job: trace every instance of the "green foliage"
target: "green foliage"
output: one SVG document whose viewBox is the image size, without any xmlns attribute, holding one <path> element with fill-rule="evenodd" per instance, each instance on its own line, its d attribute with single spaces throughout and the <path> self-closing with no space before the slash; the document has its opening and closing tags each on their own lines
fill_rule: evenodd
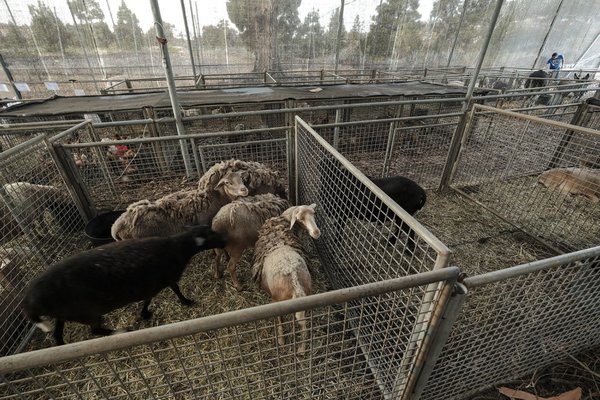
<svg viewBox="0 0 600 400">
<path fill-rule="evenodd" d="M 354 20 L 353 25 L 350 31 L 347 35 L 346 41 L 344 43 L 344 48 L 342 49 L 340 59 L 342 63 L 351 64 L 357 67 L 361 65 L 364 54 L 365 45 L 367 34 L 363 32 L 364 28 L 363 23 L 360 19 L 359 15 L 357 15 Z"/>
<path fill-rule="evenodd" d="M 337 35 L 339 23 L 340 8 L 336 8 L 332 14 L 330 18 L 329 24 L 326 32 L 324 36 L 324 40 L 325 52 L 330 54 L 334 54 L 337 44 Z M 342 26 L 341 41 L 344 42 L 347 33 L 343 23 Z"/>
<path fill-rule="evenodd" d="M 294 36 L 294 28 L 299 20 L 297 9 L 300 4 L 299 0 L 284 1 L 270 0 L 228 0 L 226 4 L 229 18 L 235 25 L 239 32 L 239 37 L 248 49 L 253 52 L 255 59 L 254 71 L 281 70 L 278 51 L 278 41 L 281 40 L 281 44 L 288 45 Z M 279 37 L 282 32 L 286 32 Z"/>
<path fill-rule="evenodd" d="M 78 20 L 82 23 L 88 23 L 99 22 L 104 20 L 104 14 L 97 0 L 68 0 L 68 3 L 73 13 Z"/>
<path fill-rule="evenodd" d="M 386 0 L 379 5 L 376 10 L 377 14 L 373 17 L 368 36 L 368 54 L 375 58 L 386 58 L 392 56 L 392 52 L 401 57 L 400 64 L 405 64 L 407 59 L 415 59 L 419 50 L 422 46 L 423 36 L 424 36 L 423 25 L 420 21 L 420 15 L 417 10 L 419 6 L 419 0 Z"/>
<path fill-rule="evenodd" d="M 37 6 L 29 4 L 28 8 L 31 15 L 31 29 L 36 38 L 38 44 L 41 49 L 50 52 L 56 52 L 60 51 L 60 42 L 58 36 L 60 32 L 62 42 L 65 47 L 71 43 L 71 37 L 68 33 L 63 22 L 59 19 L 55 17 L 53 10 L 48 6 L 40 1 L 38 1 Z"/>
<path fill-rule="evenodd" d="M 118 37 L 122 48 L 133 50 L 137 50 L 144 45 L 142 31 L 139 25 L 139 21 L 135 14 L 128 8 L 124 1 L 122 1 L 117 12 L 117 21 L 115 27 L 115 33 Z"/>
<path fill-rule="evenodd" d="M 204 26 L 202 29 L 203 44 L 208 47 L 215 48 L 225 48 L 225 36 L 227 39 L 227 46 L 236 46 L 240 44 L 241 40 L 236 30 L 230 27 L 226 20 L 222 20 L 216 25 Z"/>
<path fill-rule="evenodd" d="M 303 22 L 298 29 L 297 36 L 297 42 L 299 43 L 300 53 L 301 57 L 310 59 L 314 59 L 322 54 L 324 49 L 324 30 L 321 26 L 319 20 L 319 14 L 317 10 L 314 9 L 307 14 Z"/>
</svg>

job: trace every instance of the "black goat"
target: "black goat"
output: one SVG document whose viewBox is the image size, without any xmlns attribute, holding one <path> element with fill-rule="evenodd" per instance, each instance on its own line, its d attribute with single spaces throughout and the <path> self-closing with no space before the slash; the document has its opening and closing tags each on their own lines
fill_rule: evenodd
<svg viewBox="0 0 600 400">
<path fill-rule="evenodd" d="M 324 159 L 319 164 L 321 183 L 319 192 L 321 204 L 334 204 L 341 208 L 341 216 L 346 219 L 351 218 L 384 223 L 390 220 L 394 220 L 395 224 L 408 235 L 407 249 L 413 252 L 415 245 L 414 233 L 410 227 L 376 196 L 369 196 L 368 202 L 366 197 L 369 192 L 368 188 L 339 163 L 330 159 Z M 401 176 L 395 176 L 380 178 L 366 176 L 409 214 L 413 215 L 426 204 L 426 193 L 424 189 L 411 179 Z M 340 201 L 324 200 L 332 197 L 332 192 L 339 191 Z M 396 245 L 398 230 L 388 240 L 391 245 Z M 345 190 L 338 190 L 343 187 Z"/>
<path fill-rule="evenodd" d="M 90 325 L 92 334 L 107 335 L 115 332 L 102 326 L 102 315 L 133 302 L 144 300 L 141 315 L 145 320 L 151 317 L 148 307 L 153 297 L 168 286 L 174 291 L 182 304 L 189 305 L 194 303 L 182 294 L 177 283 L 192 256 L 200 251 L 224 246 L 226 242 L 220 234 L 214 232 L 207 226 L 190 227 L 183 233 L 167 237 L 155 237 L 120 241 L 101 246 L 69 257 L 53 265 L 31 282 L 26 290 L 23 304 L 26 315 L 44 331 L 50 331 L 49 327 L 42 321 L 42 317 L 56 319 L 54 335 L 57 344 L 63 344 L 63 329 L 65 321 L 73 321 Z"/>
<path fill-rule="evenodd" d="M 545 86 L 547 79 L 551 75 L 543 70 L 538 70 L 531 73 L 525 83 L 525 88 L 540 88 Z"/>
</svg>

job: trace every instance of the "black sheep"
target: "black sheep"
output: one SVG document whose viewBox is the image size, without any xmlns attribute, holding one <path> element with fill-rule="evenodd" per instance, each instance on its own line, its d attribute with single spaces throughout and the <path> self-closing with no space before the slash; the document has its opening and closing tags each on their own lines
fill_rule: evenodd
<svg viewBox="0 0 600 400">
<path fill-rule="evenodd" d="M 525 88 L 540 88 L 545 86 L 545 81 L 546 83 L 547 78 L 549 78 L 549 74 L 543 70 L 538 70 L 531 73 L 525 83 Z"/>
<path fill-rule="evenodd" d="M 190 306 L 193 302 L 182 294 L 177 283 L 192 256 L 200 251 L 224 246 L 226 242 L 220 234 L 214 232 L 207 226 L 189 227 L 185 232 L 167 237 L 156 237 L 126 240 L 108 244 L 71 256 L 53 265 L 31 282 L 25 292 L 23 305 L 26 315 L 42 329 L 50 331 L 41 318 L 56 318 L 54 337 L 57 344 L 63 344 L 63 329 L 65 321 L 73 321 L 90 325 L 92 334 L 107 335 L 115 332 L 102 326 L 102 318 L 104 314 L 133 302 L 144 300 L 141 312 L 142 318 L 147 319 L 152 315 L 148 308 L 153 297 L 164 288 L 169 287 L 174 291 L 182 304 Z"/>
<path fill-rule="evenodd" d="M 341 216 L 348 218 L 355 218 L 372 222 L 385 222 L 393 219 L 396 225 L 408 234 L 407 250 L 413 251 L 415 246 L 414 231 L 388 208 L 378 197 L 370 196 L 368 203 L 364 197 L 369 191 L 365 185 L 356 178 L 338 162 L 330 159 L 324 159 L 319 164 L 321 182 L 320 195 L 322 200 L 331 197 L 332 193 L 338 193 L 339 201 L 329 202 L 341 208 Z M 409 214 L 413 215 L 425 205 L 426 199 L 426 193 L 424 189 L 411 179 L 401 176 L 395 176 L 380 178 L 366 176 Z M 397 231 L 388 240 L 392 246 L 397 242 Z M 344 182 L 345 192 L 340 189 L 340 181 Z"/>
</svg>

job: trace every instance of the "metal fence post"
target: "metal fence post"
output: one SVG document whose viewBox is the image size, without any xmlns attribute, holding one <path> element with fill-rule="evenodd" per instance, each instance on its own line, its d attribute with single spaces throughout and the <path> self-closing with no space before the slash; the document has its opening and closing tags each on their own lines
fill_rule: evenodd
<svg viewBox="0 0 600 400">
<path fill-rule="evenodd" d="M 431 346 L 428 352 L 425 356 L 425 360 L 418 375 L 411 394 L 408 396 L 412 400 L 418 400 L 426 386 L 427 382 L 446 343 L 451 332 L 453 326 L 458 317 L 467 294 L 467 288 L 463 285 L 459 283 L 455 283 L 453 290 L 442 316 L 438 328 L 433 337 Z"/>
<path fill-rule="evenodd" d="M 556 149 L 548 166 L 548 168 L 556 168 L 559 164 L 564 154 L 566 149 L 575 133 L 573 130 L 566 130 L 562 138 L 560 143 Z M 589 118 L 588 108 L 589 110 L 589 105 L 583 101 L 579 106 L 570 123 L 570 124 L 574 125 L 583 126 L 587 115 Z"/>
<path fill-rule="evenodd" d="M 70 157 L 66 152 L 64 148 L 57 143 L 52 143 L 45 137 L 44 142 L 66 186 L 75 202 L 81 216 L 87 222 L 97 215 L 97 210 L 93 207 L 90 195 L 84 185 L 82 184 L 77 172 L 75 170 L 76 168 Z"/>
<path fill-rule="evenodd" d="M 468 108 L 462 115 L 454 133 L 442 174 L 438 190 L 443 191 L 448 190 L 450 182 L 460 151 L 462 145 L 463 137 L 466 133 L 473 117 L 474 109 L 471 103 L 469 112 Z"/>
</svg>

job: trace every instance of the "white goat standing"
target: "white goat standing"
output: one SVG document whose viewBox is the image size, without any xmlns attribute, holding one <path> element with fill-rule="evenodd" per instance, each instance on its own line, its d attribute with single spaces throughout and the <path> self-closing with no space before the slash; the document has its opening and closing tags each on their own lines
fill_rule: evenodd
<svg viewBox="0 0 600 400">
<path fill-rule="evenodd" d="M 253 277 L 271 297 L 273 301 L 281 301 L 310 295 L 312 290 L 312 283 L 310 273 L 307 266 L 305 253 L 299 235 L 303 229 L 314 239 L 319 238 L 321 233 L 315 222 L 314 215 L 316 205 L 312 203 L 309 207 L 305 205 L 290 207 L 279 216 L 267 220 L 259 231 L 259 237 L 256 243 L 255 260 L 253 267 Z M 301 342 L 297 352 L 301 354 L 305 352 L 306 328 L 305 311 L 295 312 L 295 317 L 300 326 L 301 336 Z M 278 316 L 277 325 L 278 344 L 284 345 L 282 318 Z"/>
</svg>

